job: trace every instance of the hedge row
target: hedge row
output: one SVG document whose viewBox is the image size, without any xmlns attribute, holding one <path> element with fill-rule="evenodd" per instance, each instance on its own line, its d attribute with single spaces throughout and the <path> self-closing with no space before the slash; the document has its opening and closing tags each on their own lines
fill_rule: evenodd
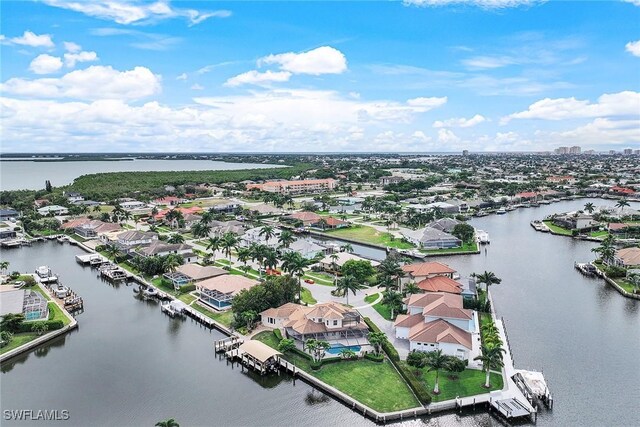
<svg viewBox="0 0 640 427">
<path fill-rule="evenodd" d="M 368 353 L 364 355 L 364 358 L 375 362 L 383 362 L 384 360 L 384 355 L 380 354 L 381 355 L 376 355 L 373 353 Z"/>
<path fill-rule="evenodd" d="M 400 358 L 397 351 L 390 342 L 386 342 L 383 346 L 383 349 L 389 358 L 392 364 L 393 364 L 410 387 L 418 399 L 423 405 L 427 405 L 431 403 L 432 399 L 431 395 L 428 390 L 413 374 L 408 368 L 400 362 Z M 368 317 L 364 317 L 364 321 L 372 332 L 380 332 L 380 330 Z"/>
<path fill-rule="evenodd" d="M 384 351 L 391 360 L 396 361 L 400 360 L 399 354 L 395 348 L 390 342 L 386 341 L 382 346 Z M 364 320 L 371 331 L 376 332 L 381 332 L 379 328 L 372 322 L 370 318 L 364 316 Z"/>
<path fill-rule="evenodd" d="M 26 322 L 22 323 L 18 332 L 31 332 L 34 325 L 43 323 L 48 327 L 47 331 L 51 331 L 63 328 L 64 324 L 62 320 L 46 320 L 48 321 Z"/>
<path fill-rule="evenodd" d="M 274 334 L 278 340 L 279 341 L 280 341 L 284 338 L 283 337 L 280 330 L 275 328 L 273 332 Z"/>
<path fill-rule="evenodd" d="M 180 292 L 182 293 L 186 293 L 191 292 L 196 290 L 196 285 L 194 284 L 187 284 L 189 285 L 184 285 L 180 287 Z"/>
</svg>

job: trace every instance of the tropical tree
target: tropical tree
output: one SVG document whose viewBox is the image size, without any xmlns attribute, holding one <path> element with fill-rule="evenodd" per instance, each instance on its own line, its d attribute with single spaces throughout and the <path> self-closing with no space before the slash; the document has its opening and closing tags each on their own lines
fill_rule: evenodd
<svg viewBox="0 0 640 427">
<path fill-rule="evenodd" d="M 237 260 L 243 264 L 243 271 L 245 272 L 245 276 L 246 276 L 248 268 L 247 262 L 251 259 L 251 251 L 249 248 L 241 247 L 237 249 Z"/>
<path fill-rule="evenodd" d="M 210 231 L 211 231 L 211 227 L 208 223 L 201 220 L 192 226 L 191 229 L 192 234 L 197 238 L 203 238 L 209 235 Z"/>
<path fill-rule="evenodd" d="M 337 283 L 338 273 L 338 266 L 337 261 L 339 257 L 336 253 L 332 253 L 330 256 L 331 263 L 331 267 L 333 274 L 334 278 L 333 283 L 335 287 Z"/>
<path fill-rule="evenodd" d="M 317 363 L 321 362 L 325 355 L 327 350 L 331 347 L 329 343 L 325 341 L 313 339 L 310 339 L 305 342 L 305 346 L 311 355 L 314 362 Z"/>
<path fill-rule="evenodd" d="M 180 427 L 178 423 L 172 418 L 166 420 L 157 422 L 155 425 L 155 427 Z"/>
<path fill-rule="evenodd" d="M 301 301 L 301 288 L 302 290 L 301 280 L 305 273 L 305 268 L 309 266 L 310 261 L 303 257 L 300 253 L 296 252 L 288 252 L 282 256 L 282 267 L 283 271 L 287 272 L 291 277 L 296 277 L 298 282 L 298 300 Z"/>
<path fill-rule="evenodd" d="M 278 242 L 281 248 L 288 248 L 296 239 L 292 232 L 288 230 L 283 230 L 280 235 L 278 239 Z"/>
<path fill-rule="evenodd" d="M 408 295 L 417 294 L 421 292 L 421 290 L 415 282 L 410 282 L 405 285 L 404 290 L 404 295 Z"/>
<path fill-rule="evenodd" d="M 429 372 L 434 371 L 436 372 L 433 394 L 440 394 L 439 387 L 439 372 L 447 367 L 449 360 L 448 356 L 442 353 L 441 349 L 431 352 L 427 353 L 426 362 L 426 366 Z"/>
<path fill-rule="evenodd" d="M 0 347 L 3 347 L 9 344 L 13 339 L 14 334 L 8 331 L 4 330 L 3 330 L 1 331 L 0 332 Z"/>
<path fill-rule="evenodd" d="M 341 252 L 352 253 L 354 252 L 354 249 L 352 245 L 348 243 L 345 244 L 340 246 L 340 250 Z"/>
<path fill-rule="evenodd" d="M 502 280 L 496 276 L 493 272 L 484 271 L 483 273 L 479 274 L 476 275 L 476 279 L 478 283 L 486 284 L 485 285 L 486 289 L 488 292 L 490 286 L 494 284 L 500 284 Z"/>
<path fill-rule="evenodd" d="M 619 200 L 618 201 L 615 206 L 620 209 L 621 214 L 624 208 L 625 207 L 629 207 L 630 205 L 630 203 L 624 198 L 623 198 Z"/>
<path fill-rule="evenodd" d="M 49 329 L 49 326 L 45 323 L 47 322 L 36 322 L 32 324 L 31 331 L 36 333 L 39 337 L 41 335 Z"/>
<path fill-rule="evenodd" d="M 585 203 L 584 210 L 590 214 L 594 212 L 595 208 L 594 204 L 591 202 Z"/>
<path fill-rule="evenodd" d="M 342 349 L 339 354 L 342 358 L 346 360 L 351 359 L 355 359 L 357 356 L 356 352 L 347 347 L 346 347 Z"/>
<path fill-rule="evenodd" d="M 265 243 L 268 243 L 276 234 L 274 227 L 266 225 L 261 228 L 259 233 L 258 234 L 259 236 L 264 237 Z"/>
<path fill-rule="evenodd" d="M 4 274 L 9 267 L 10 265 L 11 264 L 7 261 L 4 261 L 0 262 L 0 271 Z"/>
<path fill-rule="evenodd" d="M 266 247 L 264 251 L 263 264 L 264 268 L 267 269 L 275 270 L 278 264 L 278 254 L 276 250 L 270 247 Z"/>
<path fill-rule="evenodd" d="M 213 236 L 215 237 L 210 237 L 207 242 L 206 249 L 212 251 L 213 262 L 215 265 L 216 253 L 219 249 L 220 251 L 221 245 L 221 238 L 218 236 Z"/>
<path fill-rule="evenodd" d="M 120 250 L 114 245 L 108 245 L 105 250 L 107 256 L 115 261 L 116 261 L 116 259 L 120 254 Z"/>
<path fill-rule="evenodd" d="M 374 347 L 374 354 L 379 355 L 385 343 L 388 343 L 388 339 L 385 333 L 381 332 L 371 332 L 368 336 L 369 343 Z"/>
<path fill-rule="evenodd" d="M 282 353 L 285 353 L 292 350 L 296 348 L 296 347 L 295 343 L 293 339 L 282 339 L 278 345 L 278 351 Z"/>
<path fill-rule="evenodd" d="M 3 316 L 0 322 L 0 330 L 15 333 L 19 331 L 22 325 L 25 320 L 25 316 L 22 314 L 9 313 Z"/>
<path fill-rule="evenodd" d="M 173 272 L 184 262 L 182 257 L 180 255 L 174 254 L 170 254 L 165 257 L 165 258 L 163 262 L 163 270 L 166 272 Z"/>
<path fill-rule="evenodd" d="M 400 265 L 394 257 L 388 257 L 382 261 L 378 267 L 380 274 L 379 282 L 384 283 L 392 282 L 391 287 L 395 288 L 399 287 L 400 280 L 405 274 Z"/>
<path fill-rule="evenodd" d="M 167 240 L 168 243 L 175 244 L 180 244 L 185 242 L 185 240 L 184 236 L 178 233 L 174 233 L 170 235 L 170 236 Z"/>
<path fill-rule="evenodd" d="M 266 253 L 266 252 L 270 248 L 265 245 L 255 244 L 257 243 L 252 243 L 249 247 L 251 254 L 251 259 L 259 264 L 263 267 L 263 263 Z M 260 279 L 262 276 L 262 267 L 259 271 Z"/>
<path fill-rule="evenodd" d="M 221 245 L 221 248 L 226 255 L 230 265 L 231 263 L 231 254 L 233 250 L 237 247 L 238 243 L 238 238 L 235 234 L 231 232 L 226 232 L 222 237 L 220 245 Z"/>
<path fill-rule="evenodd" d="M 383 292 L 383 298 L 382 302 L 390 309 L 390 313 L 391 319 L 395 319 L 397 312 L 401 309 L 402 305 L 402 294 L 392 290 Z"/>
<path fill-rule="evenodd" d="M 246 311 L 241 314 L 242 318 L 244 321 L 247 329 L 250 330 L 253 328 L 253 325 L 258 316 L 257 312 L 253 311 L 254 310 L 249 310 L 247 311 Z"/>
<path fill-rule="evenodd" d="M 603 239 L 601 243 L 598 247 L 592 249 L 592 252 L 597 253 L 603 261 L 603 262 L 607 264 L 611 264 L 615 256 L 616 247 L 615 244 L 615 238 L 613 235 L 609 235 Z"/>
<path fill-rule="evenodd" d="M 366 287 L 353 276 L 349 275 L 345 276 L 338 280 L 336 287 L 336 289 L 342 292 L 346 297 L 346 304 L 349 305 L 349 292 L 352 292 L 355 296 L 358 290 L 364 289 L 362 288 Z"/>
<path fill-rule="evenodd" d="M 485 388 L 491 388 L 490 379 L 490 373 L 491 369 L 495 369 L 500 368 L 504 365 L 503 362 L 503 354 L 505 351 L 501 346 L 495 345 L 484 345 L 484 343 L 481 347 L 482 354 L 474 358 L 474 360 L 478 360 L 482 362 L 484 371 L 486 372 Z"/>
</svg>

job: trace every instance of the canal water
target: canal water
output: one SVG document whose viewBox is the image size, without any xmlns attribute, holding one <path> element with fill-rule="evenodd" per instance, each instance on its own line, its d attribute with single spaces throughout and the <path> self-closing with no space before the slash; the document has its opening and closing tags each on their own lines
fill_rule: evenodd
<svg viewBox="0 0 640 427">
<path fill-rule="evenodd" d="M 137 300 L 132 286 L 113 286 L 97 278 L 95 270 L 76 264 L 74 256 L 82 251 L 76 247 L 50 242 L 19 249 L 1 251 L 1 258 L 11 263 L 10 270 L 32 271 L 39 265 L 48 264 L 70 287 L 84 298 L 86 311 L 78 316 L 80 329 L 2 365 L 0 400 L 2 409 L 69 410 L 71 419 L 63 425 L 152 425 L 171 416 L 184 425 L 278 426 L 283 425 L 337 426 L 374 424 L 299 380 L 283 376 L 258 377 L 215 357 L 212 341 L 223 336 L 188 320 L 177 320 L 166 317 L 155 302 Z M 593 243 L 535 232 L 528 223 L 554 212 L 580 208 L 585 201 L 572 201 L 472 220 L 475 226 L 489 232 L 492 243 L 481 255 L 436 258 L 457 268 L 463 277 L 473 272 L 494 271 L 504 282 L 491 288 L 498 314 L 504 316 L 516 367 L 543 370 L 556 400 L 553 412 L 540 412 L 538 426 L 640 425 L 637 403 L 640 399 L 640 301 L 626 299 L 600 280 L 585 278 L 573 269 L 573 263 L 591 260 Z M 485 413 L 448 414 L 404 422 L 400 425 L 469 426 L 498 425 L 497 421 Z M 1 425 L 43 425 L 41 421 L 12 423 L 3 420 Z"/>
</svg>

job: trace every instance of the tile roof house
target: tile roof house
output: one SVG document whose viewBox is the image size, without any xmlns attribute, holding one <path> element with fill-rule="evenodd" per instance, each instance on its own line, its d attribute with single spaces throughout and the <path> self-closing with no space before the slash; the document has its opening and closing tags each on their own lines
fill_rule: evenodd
<svg viewBox="0 0 640 427">
<path fill-rule="evenodd" d="M 632 247 L 628 248 L 620 249 L 616 252 L 614 259 L 616 264 L 623 267 L 636 267 L 640 266 L 640 248 L 636 247 Z"/>
<path fill-rule="evenodd" d="M 108 223 L 98 220 L 92 220 L 88 218 L 78 218 L 62 224 L 60 228 L 64 230 L 72 229 L 76 235 L 86 238 L 93 238 L 108 233 L 121 230 L 120 225 L 115 223 Z"/>
<path fill-rule="evenodd" d="M 428 224 L 429 227 L 448 233 L 452 232 L 456 225 L 461 224 L 462 222 L 452 218 L 441 218 Z"/>
<path fill-rule="evenodd" d="M 426 292 L 442 292 L 456 294 L 461 294 L 462 290 L 462 286 L 454 280 L 446 276 L 435 276 L 424 279 L 416 284 L 422 290 Z"/>
<path fill-rule="evenodd" d="M 315 223 L 321 219 L 322 217 L 314 212 L 306 211 L 297 212 L 290 215 L 286 217 L 287 219 L 296 220 L 302 221 L 303 226 L 308 226 Z"/>
<path fill-rule="evenodd" d="M 401 267 L 405 273 L 405 277 L 402 278 L 402 282 L 406 283 L 411 281 L 420 282 L 428 278 L 439 276 L 444 276 L 449 278 L 453 278 L 453 274 L 457 272 L 448 266 L 438 262 L 422 262 L 420 263 L 406 264 Z"/>
<path fill-rule="evenodd" d="M 209 278 L 196 283 L 196 289 L 200 292 L 199 301 L 218 310 L 230 309 L 233 298 L 242 290 L 248 289 L 260 283 L 256 280 L 247 277 L 236 275 L 225 274 Z"/>
<path fill-rule="evenodd" d="M 277 308 L 271 308 L 262 312 L 261 317 L 262 324 L 267 327 L 282 329 L 287 337 L 303 342 L 311 338 L 330 341 L 334 340 L 366 338 L 368 334 L 368 328 L 358 311 L 343 304 L 332 302 L 327 302 L 310 307 L 289 303 Z"/>
<path fill-rule="evenodd" d="M 462 359 L 469 359 L 471 354 L 474 354 L 474 344 L 477 348 L 479 341 L 479 328 L 478 321 L 475 311 L 463 309 L 463 300 L 461 295 L 441 292 L 431 292 L 424 294 L 415 294 L 408 297 L 404 302 L 407 308 L 407 314 L 399 315 L 394 323 L 396 338 L 409 340 L 410 350 L 425 351 L 433 351 L 439 349 L 445 354 L 458 357 Z"/>
<path fill-rule="evenodd" d="M 188 277 L 192 281 L 196 282 L 210 278 L 220 276 L 228 273 L 226 270 L 211 266 L 202 266 L 198 264 L 193 263 L 191 264 L 184 264 L 179 267 L 176 271 Z"/>
</svg>

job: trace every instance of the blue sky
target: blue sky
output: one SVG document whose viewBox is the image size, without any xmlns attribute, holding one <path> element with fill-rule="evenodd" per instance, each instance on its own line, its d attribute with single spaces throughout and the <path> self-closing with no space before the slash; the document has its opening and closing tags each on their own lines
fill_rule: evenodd
<svg viewBox="0 0 640 427">
<path fill-rule="evenodd" d="M 2 152 L 33 151 L 278 151 L 318 152 L 353 151 L 542 151 L 564 145 L 603 150 L 640 146 L 640 1 L 592 2 L 517 0 L 410 0 L 403 2 L 282 2 L 92 1 L 48 0 L 1 2 L 1 52 Z"/>
</svg>

